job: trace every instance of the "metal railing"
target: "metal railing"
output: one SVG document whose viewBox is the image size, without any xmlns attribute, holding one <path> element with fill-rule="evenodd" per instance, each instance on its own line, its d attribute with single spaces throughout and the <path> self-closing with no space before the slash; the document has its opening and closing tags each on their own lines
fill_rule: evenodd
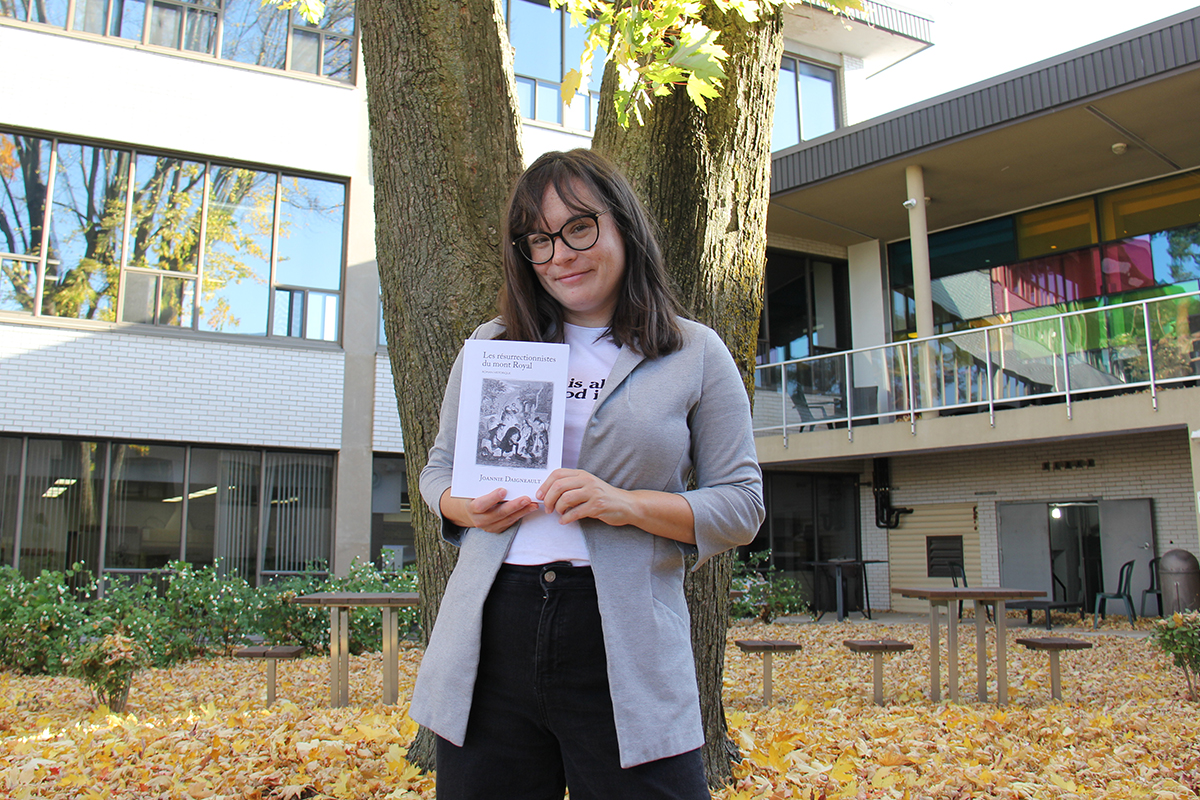
<svg viewBox="0 0 1200 800">
<path fill-rule="evenodd" d="M 1062 402 L 1070 420 L 1074 399 L 1148 388 L 1153 408 L 1157 410 L 1159 388 L 1173 383 L 1200 382 L 1200 291 L 1057 314 L 906 341 L 756 366 L 754 422 L 755 435 L 782 434 L 786 448 L 788 434 L 827 428 L 845 428 L 851 441 L 856 425 L 908 422 L 914 433 L 921 413 L 987 413 L 994 427 L 996 409 L 1035 403 Z"/>
</svg>

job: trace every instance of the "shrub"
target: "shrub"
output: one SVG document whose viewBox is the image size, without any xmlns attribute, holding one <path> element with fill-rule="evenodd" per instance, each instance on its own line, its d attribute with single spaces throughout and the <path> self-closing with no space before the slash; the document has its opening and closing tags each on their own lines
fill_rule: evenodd
<svg viewBox="0 0 1200 800">
<path fill-rule="evenodd" d="M 215 648 L 227 656 L 254 631 L 260 597 L 245 579 L 233 574 L 223 574 L 219 560 L 198 569 L 188 562 L 176 561 L 168 563 L 169 577 L 165 594 L 165 608 L 172 630 L 174 658 L 183 658 L 199 655 Z"/>
<path fill-rule="evenodd" d="M 1177 612 L 1171 616 L 1157 621 L 1151 635 L 1151 642 L 1154 646 L 1173 657 L 1174 664 L 1183 670 L 1188 689 L 1189 699 L 1200 700 L 1192 674 L 1200 675 L 1200 611 L 1188 611 L 1183 613 Z"/>
<path fill-rule="evenodd" d="M 0 663 L 28 674 L 62 674 L 73 644 L 79 641 L 85 617 L 84 606 L 67 582 L 81 583 L 81 592 L 89 594 L 95 589 L 87 574 L 75 569 L 59 572 L 43 571 L 31 581 L 26 579 L 16 570 L 8 566 L 0 568 Z"/>
<path fill-rule="evenodd" d="M 69 661 L 69 671 L 72 676 L 82 679 L 93 691 L 99 703 L 105 705 L 113 712 L 120 713 L 124 710 L 133 678 L 137 671 L 146 665 L 148 659 L 145 647 L 128 632 L 119 628 L 83 645 L 81 652 Z"/>
<path fill-rule="evenodd" d="M 763 550 L 749 554 L 748 560 L 735 559 L 732 589 L 741 591 L 742 595 L 733 603 L 733 616 L 740 618 L 755 617 L 768 624 L 777 616 L 806 613 L 809 609 L 804 588 L 799 581 L 785 574 L 770 563 L 770 550 Z"/>
<path fill-rule="evenodd" d="M 316 653 L 328 644 L 328 609 L 295 605 L 291 600 L 300 595 L 324 591 L 392 592 L 416 590 L 416 569 L 385 574 L 369 563 L 354 563 L 347 576 L 336 578 L 315 571 L 292 575 L 255 589 L 239 576 L 224 574 L 219 562 L 199 567 L 179 561 L 170 563 L 166 571 L 131 582 L 118 577 L 107 579 L 102 593 L 87 571 L 45 572 L 30 581 L 10 567 L 0 567 L 0 664 L 25 673 L 60 674 L 66 670 L 88 682 L 100 700 L 116 711 L 135 671 L 144 666 L 163 666 L 214 651 L 228 654 L 256 634 L 273 644 L 296 643 Z M 351 615 L 350 648 L 354 654 L 381 648 L 381 616 L 376 609 L 364 608 Z M 416 609 L 398 609 L 399 625 L 409 629 L 420 620 Z"/>
</svg>

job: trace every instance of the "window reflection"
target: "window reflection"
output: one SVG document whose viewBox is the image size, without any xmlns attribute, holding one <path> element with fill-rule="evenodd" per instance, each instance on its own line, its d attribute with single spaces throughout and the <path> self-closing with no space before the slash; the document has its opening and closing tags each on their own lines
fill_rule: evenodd
<svg viewBox="0 0 1200 800">
<path fill-rule="evenodd" d="M 772 133 L 772 151 L 780 150 L 823 135 L 836 129 L 838 125 L 836 71 L 831 69 L 785 56 L 781 62 Z"/>
<path fill-rule="evenodd" d="M 280 284 L 335 290 L 340 289 L 344 234 L 345 185 L 338 183 L 285 175 L 281 184 L 279 250 L 275 281 Z"/>
<path fill-rule="evenodd" d="M 6 16 L 25 21 L 43 23 L 64 28 L 68 13 L 68 0 L 0 0 L 0 16 Z"/>
<path fill-rule="evenodd" d="M 265 335 L 270 275 L 270 247 L 274 207 L 275 174 L 240 168 L 211 165 L 210 170 L 210 197 L 206 224 L 205 253 L 199 324 L 205 330 Z"/>
<path fill-rule="evenodd" d="M 46 315 L 113 322 L 121 258 L 121 242 L 125 213 L 125 197 L 128 178 L 129 154 L 124 151 L 60 142 L 58 146 L 42 311 Z"/>
<path fill-rule="evenodd" d="M 0 133 L 0 310 L 32 313 L 34 309 L 37 275 L 37 263 L 41 245 L 50 159 L 51 141 L 39 138 Z"/>
<path fill-rule="evenodd" d="M 339 334 L 347 192 L 345 183 L 187 159 L 0 133 L 0 311 L 107 321 L 161 325 L 264 336 L 277 335 L 336 342 Z M 45 204 L 51 169 L 54 173 L 52 205 Z M 45 264 L 41 257 L 43 228 L 48 229 Z M 273 280 L 278 293 L 272 316 Z M 42 296 L 41 309 L 34 309 L 39 290 Z"/>
<path fill-rule="evenodd" d="M 1035 315 L 1107 303 L 1118 303 L 1200 288 L 1200 201 L 1200 174 L 1192 173 L 933 234 L 929 238 L 935 329 L 940 332 L 964 328 L 971 320 L 1004 321 L 1014 314 Z M 915 307 L 912 300 L 911 252 L 908 240 L 888 245 L 888 261 L 893 289 L 896 338 L 915 332 Z"/>
<path fill-rule="evenodd" d="M 251 0 L 154 0 L 147 16 L 145 0 L 75 0 L 71 30 L 146 42 L 155 46 L 212 55 L 231 61 L 284 70 L 288 36 L 292 36 L 292 69 L 352 83 L 355 24 L 353 0 L 332 0 L 327 3 L 324 18 L 310 26 L 296 10 L 288 11 Z M 66 30 L 70 3 L 66 0 L 0 0 L 0 16 L 45 24 Z"/>
<path fill-rule="evenodd" d="M 271 13 L 257 0 L 228 0 L 224 7 L 222 37 L 222 58 L 242 63 L 280 69 L 284 69 L 288 30 L 288 15 L 284 13 Z"/>
<path fill-rule="evenodd" d="M 200 221 L 204 187 L 204 163 L 176 158 L 139 155 L 136 160 L 128 261 L 129 265 L 181 272 L 194 272 L 198 269 Z"/>
<path fill-rule="evenodd" d="M 586 26 L 571 25 L 569 16 L 562 9 L 552 10 L 547 3 L 530 0 L 509 0 L 507 17 L 509 40 L 513 48 L 519 108 L 524 118 L 591 131 L 595 123 L 595 106 L 603 71 L 604 53 L 598 51 L 594 57 L 589 82 L 567 105 L 561 94 L 561 82 L 566 71 L 579 68 L 586 36 Z"/>
</svg>

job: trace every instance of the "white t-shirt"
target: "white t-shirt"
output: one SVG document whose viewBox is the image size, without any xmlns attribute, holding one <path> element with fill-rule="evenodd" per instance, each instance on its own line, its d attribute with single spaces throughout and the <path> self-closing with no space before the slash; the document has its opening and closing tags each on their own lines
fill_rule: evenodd
<svg viewBox="0 0 1200 800">
<path fill-rule="evenodd" d="M 568 363 L 568 393 L 564 426 L 564 443 L 562 467 L 577 468 L 584 433 L 595 403 L 610 373 L 619 352 L 618 346 L 607 336 L 597 341 L 604 329 L 565 324 L 564 340 L 570 347 Z M 566 525 L 560 524 L 560 515 L 539 509 L 523 518 L 505 560 L 509 564 L 534 565 L 566 560 L 577 566 L 588 565 L 590 561 L 581 526 L 577 522 Z"/>
</svg>

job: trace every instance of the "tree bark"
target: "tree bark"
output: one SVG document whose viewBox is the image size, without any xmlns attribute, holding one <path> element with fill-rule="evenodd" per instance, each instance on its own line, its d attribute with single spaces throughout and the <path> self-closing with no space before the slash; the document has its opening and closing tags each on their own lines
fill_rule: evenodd
<svg viewBox="0 0 1200 800">
<path fill-rule="evenodd" d="M 357 7 L 367 79 L 376 219 L 376 248 L 384 306 L 384 322 L 404 440 L 420 588 L 423 630 L 430 632 L 457 552 L 441 541 L 438 520 L 420 499 L 417 481 L 437 432 L 441 402 L 449 370 L 461 343 L 477 325 L 495 315 L 501 276 L 499 240 L 502 214 L 510 188 L 523 167 L 519 114 L 502 7 L 497 0 L 390 0 L 359 0 Z M 426 769 L 434 768 L 433 737 L 423 729 L 409 751 L 409 760 Z"/>
<path fill-rule="evenodd" d="M 604 81 L 593 149 L 610 157 L 629 177 L 660 226 L 666 263 L 690 316 L 717 330 L 731 350 L 753 400 L 753 367 L 762 305 L 770 160 L 770 138 L 782 43 L 782 25 L 779 11 L 751 25 L 710 6 L 705 24 L 722 31 L 720 41 L 729 53 L 722 96 L 708 101 L 707 113 L 696 109 L 680 87 L 671 96 L 657 98 L 645 116 L 645 126 L 621 129 L 612 110 L 613 73 L 609 68 Z M 729 620 L 729 592 L 733 557 L 730 552 L 689 575 L 687 588 L 706 742 L 704 755 L 709 782 L 714 787 L 729 782 L 736 749 L 727 733 L 722 698 L 725 641 Z"/>
</svg>

